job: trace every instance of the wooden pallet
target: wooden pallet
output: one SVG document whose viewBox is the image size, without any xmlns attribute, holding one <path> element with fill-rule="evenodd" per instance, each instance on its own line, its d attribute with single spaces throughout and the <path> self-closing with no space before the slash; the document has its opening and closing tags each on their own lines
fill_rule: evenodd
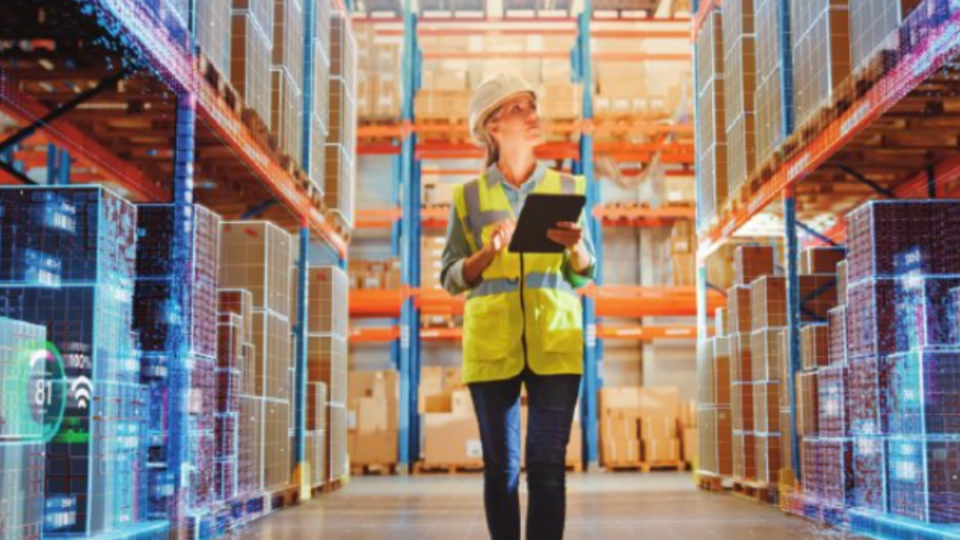
<svg viewBox="0 0 960 540">
<path fill-rule="evenodd" d="M 681 460 L 676 461 L 647 462 L 641 463 L 641 471 L 647 473 L 657 471 L 671 471 L 682 472 L 687 469 L 687 464 Z"/>
<path fill-rule="evenodd" d="M 342 488 L 345 483 L 343 479 L 337 479 L 335 480 L 329 481 L 319 486 L 314 486 L 312 489 L 313 495 L 316 496 L 336 491 Z"/>
<path fill-rule="evenodd" d="M 397 464 L 393 463 L 387 464 L 370 464 L 351 466 L 351 472 L 352 476 L 387 476 L 396 475 L 398 471 Z"/>
<path fill-rule="evenodd" d="M 613 462 L 607 461 L 602 465 L 607 471 L 614 472 L 627 472 L 632 471 L 639 472 L 643 472 L 643 463 L 639 462 Z"/>
<path fill-rule="evenodd" d="M 699 489 L 712 492 L 721 492 L 732 489 L 732 484 L 729 478 L 703 473 L 697 473 L 697 484 Z"/>
<path fill-rule="evenodd" d="M 414 474 L 468 474 L 473 474 L 483 472 L 483 465 L 471 464 L 435 464 L 415 463 L 413 470 Z"/>
<path fill-rule="evenodd" d="M 273 491 L 268 494 L 269 507 L 269 511 L 273 511 L 294 506 L 299 503 L 299 486 L 288 486 L 281 489 Z"/>
<path fill-rule="evenodd" d="M 738 496 L 752 501 L 767 504 L 778 505 L 779 491 L 777 484 L 769 484 L 753 481 L 733 480 L 733 493 Z"/>
<path fill-rule="evenodd" d="M 198 68 L 203 77 L 216 91 L 219 96 L 229 108 L 239 115 L 244 108 L 243 101 L 239 94 L 233 87 L 229 80 L 222 75 L 204 54 L 200 53 L 197 58 Z"/>
</svg>

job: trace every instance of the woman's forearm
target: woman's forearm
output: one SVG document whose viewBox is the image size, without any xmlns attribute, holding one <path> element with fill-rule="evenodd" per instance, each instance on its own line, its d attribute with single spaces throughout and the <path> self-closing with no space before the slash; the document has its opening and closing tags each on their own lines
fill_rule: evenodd
<svg viewBox="0 0 960 540">
<path fill-rule="evenodd" d="M 465 260 L 463 267 L 463 275 L 464 279 L 470 286 L 474 286 L 479 282 L 483 272 L 492 262 L 497 253 L 491 249 L 484 247 Z"/>
<path fill-rule="evenodd" d="M 589 268 L 592 261 L 590 254 L 586 247 L 585 243 L 581 241 L 570 250 L 570 260 L 569 258 L 571 269 L 578 274 L 582 274 Z"/>
</svg>

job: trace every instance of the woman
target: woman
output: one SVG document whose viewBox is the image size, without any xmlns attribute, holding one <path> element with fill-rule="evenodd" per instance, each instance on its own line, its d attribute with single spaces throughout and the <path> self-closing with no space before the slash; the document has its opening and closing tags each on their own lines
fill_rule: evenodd
<svg viewBox="0 0 960 540">
<path fill-rule="evenodd" d="M 594 278 L 594 250 L 580 223 L 559 222 L 547 236 L 567 249 L 561 254 L 515 254 L 506 249 L 528 193 L 585 193 L 584 178 L 562 175 L 536 162 L 533 149 L 542 141 L 536 91 L 520 78 L 502 75 L 482 83 L 471 99 L 470 125 L 472 138 L 486 149 L 486 167 L 482 176 L 455 189 L 441 276 L 445 289 L 452 294 L 468 293 L 465 306 L 463 347 L 464 379 L 470 389 L 480 429 L 484 463 L 486 519 L 492 540 L 519 540 L 521 536 L 519 495 L 520 449 L 520 398 L 522 385 L 527 387 L 529 411 L 526 462 L 529 497 L 527 540 L 561 540 L 565 521 L 565 456 L 582 373 L 583 337 L 581 307 L 575 290 Z"/>
</svg>

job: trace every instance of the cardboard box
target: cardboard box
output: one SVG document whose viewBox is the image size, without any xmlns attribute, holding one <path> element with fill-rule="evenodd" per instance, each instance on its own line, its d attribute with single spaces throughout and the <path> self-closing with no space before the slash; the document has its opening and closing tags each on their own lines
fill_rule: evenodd
<svg viewBox="0 0 960 540">
<path fill-rule="evenodd" d="M 371 397 L 365 397 L 358 400 L 357 415 L 357 431 L 360 433 L 370 433 L 384 431 L 396 431 L 398 426 L 396 408 L 389 406 L 387 400 L 383 398 Z"/>
<path fill-rule="evenodd" d="M 471 395 L 469 389 L 462 389 L 451 392 L 451 413 L 464 416 L 470 416 L 474 415 L 474 410 Z"/>
<path fill-rule="evenodd" d="M 482 449 L 477 421 L 473 415 L 467 416 L 451 413 L 429 413 L 423 415 L 424 443 L 424 465 L 482 465 Z"/>
<path fill-rule="evenodd" d="M 452 408 L 451 394 L 437 394 L 435 395 L 426 395 L 421 398 L 419 403 L 421 413 L 434 413 L 451 412 Z"/>
<path fill-rule="evenodd" d="M 846 258 L 846 249 L 843 247 L 834 247 L 820 246 L 806 249 L 801 254 L 799 265 L 799 271 L 801 275 L 816 274 L 837 274 L 837 265 Z"/>
<path fill-rule="evenodd" d="M 638 427 L 640 423 L 639 419 L 635 417 L 619 417 L 617 418 L 605 417 L 601 419 L 601 438 L 605 440 L 608 439 L 617 439 L 626 440 L 639 438 L 639 432 Z"/>
<path fill-rule="evenodd" d="M 694 428 L 697 427 L 699 419 L 698 410 L 698 403 L 693 400 L 686 400 L 680 403 L 678 418 L 679 416 L 679 420 L 678 424 L 680 429 Z M 729 374 L 729 366 L 727 371 Z"/>
<path fill-rule="evenodd" d="M 671 254 L 672 274 L 672 285 L 680 287 L 691 287 L 696 285 L 696 254 L 681 254 L 675 253 Z"/>
<path fill-rule="evenodd" d="M 830 330 L 827 324 L 814 324 L 805 326 L 801 330 L 801 357 L 802 369 L 807 371 L 822 367 L 829 365 L 829 348 Z"/>
<path fill-rule="evenodd" d="M 728 308 L 723 307 L 721 308 L 717 308 L 714 312 L 714 333 L 715 337 L 723 337 L 729 334 L 729 315 Z"/>
<path fill-rule="evenodd" d="M 775 250 L 773 246 L 765 245 L 738 246 L 734 253 L 734 264 L 736 284 L 742 286 L 748 286 L 761 277 L 775 275 Z"/>
<path fill-rule="evenodd" d="M 725 337 L 716 339 L 715 343 L 712 368 L 713 374 L 712 382 L 713 386 L 712 393 L 714 404 L 719 407 L 729 407 L 731 402 L 731 373 L 733 358 L 732 339 Z M 691 421 L 699 417 L 695 414 L 697 405 L 694 401 L 690 406 L 692 410 L 687 413 L 692 415 Z M 687 427 L 695 427 L 697 424 L 683 424 Z"/>
<path fill-rule="evenodd" d="M 653 413 L 664 413 L 675 414 L 680 403 L 679 392 L 678 388 L 632 387 L 609 387 L 600 390 L 600 409 L 602 415 L 627 414 L 622 411 L 638 411 L 630 414 L 637 416 Z"/>
<path fill-rule="evenodd" d="M 424 367 L 421 369 L 420 386 L 420 390 L 424 396 L 432 396 L 440 394 L 444 392 L 444 371 L 442 367 Z"/>
<path fill-rule="evenodd" d="M 566 462 L 569 464 L 582 462 L 583 448 L 583 433 L 579 422 L 575 421 L 572 427 L 569 441 L 567 446 L 566 457 Z"/>
<path fill-rule="evenodd" d="M 728 325 L 730 334 L 741 333 L 748 333 L 752 331 L 752 307 L 750 299 L 751 289 L 749 286 L 741 286 L 737 285 L 729 289 L 727 294 L 728 304 L 729 320 Z"/>
<path fill-rule="evenodd" d="M 680 440 L 676 438 L 663 438 L 659 439 L 643 440 L 643 460 L 648 463 L 675 462 L 681 460 L 681 447 Z"/>
<path fill-rule="evenodd" d="M 692 463 L 699 454 L 699 428 L 688 428 L 683 430 L 682 448 L 683 462 Z"/>
<path fill-rule="evenodd" d="M 603 464 L 605 466 L 622 466 L 639 464 L 641 459 L 641 450 L 640 441 L 636 439 L 624 439 L 610 438 L 602 441 L 601 445 Z"/>
<path fill-rule="evenodd" d="M 398 463 L 398 431 L 362 432 L 351 433 L 348 438 L 348 451 L 352 465 L 382 465 Z"/>
<path fill-rule="evenodd" d="M 696 233 L 692 222 L 686 221 L 677 221 L 672 228 L 670 241 L 671 253 L 678 254 L 688 254 L 695 253 L 697 244 L 696 237 Z"/>
<path fill-rule="evenodd" d="M 673 416 L 645 416 L 640 419 L 641 433 L 641 440 L 648 441 L 665 440 L 675 438 L 677 434 L 677 419 Z"/>
<path fill-rule="evenodd" d="M 786 279 L 782 277 L 777 277 L 770 275 L 763 275 L 751 283 L 751 299 L 752 327 L 754 331 L 774 327 L 785 327 L 787 323 L 787 298 Z"/>
</svg>

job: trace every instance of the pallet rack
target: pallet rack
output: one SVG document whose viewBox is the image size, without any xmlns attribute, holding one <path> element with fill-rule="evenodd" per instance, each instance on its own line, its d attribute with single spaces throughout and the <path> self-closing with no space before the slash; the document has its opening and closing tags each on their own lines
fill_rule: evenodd
<svg viewBox="0 0 960 540">
<path fill-rule="evenodd" d="M 705 330 L 711 311 L 705 308 L 708 285 L 704 268 L 715 254 L 762 213 L 782 213 L 788 287 L 788 354 L 790 402 L 796 412 L 795 380 L 800 370 L 800 309 L 798 261 L 802 235 L 804 245 L 843 245 L 846 235 L 843 219 L 817 227 L 810 225 L 827 212 L 840 216 L 870 199 L 927 198 L 957 198 L 960 158 L 952 141 L 960 127 L 949 112 L 956 89 L 956 64 L 960 50 L 960 7 L 954 1 L 922 0 L 916 9 L 893 30 L 810 117 L 809 122 L 794 126 L 789 103 L 784 106 L 784 139 L 765 162 L 719 207 L 715 216 L 705 216 L 698 225 L 698 329 Z M 946 538 L 946 531 L 867 512 L 853 511 L 849 521 L 855 531 L 899 537 Z M 718 0 L 701 0 L 695 3 L 693 34 L 695 38 L 722 3 Z M 795 436 L 792 470 L 799 477 L 801 468 L 798 440 Z M 789 45 L 781 49 L 784 65 L 791 65 Z M 796 433 L 796 414 L 791 414 L 792 431 Z M 779 199 L 782 206 L 778 211 L 773 207 Z"/>
<path fill-rule="evenodd" d="M 313 247 L 324 248 L 345 269 L 349 233 L 324 205 L 320 191 L 308 175 L 312 171 L 310 151 L 296 161 L 276 149 L 267 138 L 264 120 L 248 111 L 222 72 L 222 59 L 212 62 L 197 51 L 194 24 L 173 2 L 130 0 L 13 0 L 0 7 L 5 49 L 0 65 L 0 111 L 14 122 L 0 127 L 0 184 L 24 185 L 101 184 L 136 203 L 171 203 L 174 222 L 170 253 L 174 276 L 171 297 L 181 308 L 191 303 L 189 271 L 197 217 L 192 208 L 197 201 L 228 219 L 262 218 L 299 233 L 300 246 L 298 299 L 293 300 L 296 381 L 294 394 L 295 442 L 291 465 L 301 472 L 305 457 L 306 331 L 305 314 L 307 255 Z M 318 29 L 313 18 L 318 1 L 305 0 L 304 72 L 314 75 L 315 62 L 326 62 L 314 40 Z M 311 497 L 309 478 L 300 478 L 301 485 L 289 487 L 279 503 L 265 494 L 243 506 L 249 514 Z M 323 99 L 327 90 L 314 87 L 314 76 L 307 76 L 301 90 L 305 111 L 313 111 L 313 98 Z M 349 18 L 349 8 L 342 0 L 333 0 L 333 9 Z M 183 344 L 173 349 L 174 362 L 185 362 Z M 304 150 L 310 145 L 311 130 L 308 122 L 303 134 Z M 182 452 L 175 437 L 169 452 Z M 37 176 L 46 167 L 46 178 Z"/>
<path fill-rule="evenodd" d="M 573 139 L 548 141 L 537 149 L 538 159 L 570 161 L 572 173 L 585 175 L 588 182 L 589 227 L 601 260 L 602 227 L 661 227 L 693 217 L 693 208 L 607 208 L 600 206 L 599 182 L 594 179 L 594 156 L 606 156 L 618 162 L 634 162 L 644 166 L 656 162 L 691 169 L 693 164 L 692 126 L 687 123 L 668 125 L 633 119 L 599 117 L 594 114 L 592 61 L 649 62 L 688 60 L 690 55 L 591 52 L 591 38 L 688 40 L 688 32 L 675 28 L 687 19 L 631 18 L 623 13 L 616 18 L 604 18 L 598 13 L 605 3 L 586 1 L 580 13 L 558 15 L 508 14 L 502 18 L 438 17 L 413 12 L 406 2 L 366 2 L 369 11 L 394 11 L 394 17 L 380 15 L 354 19 L 359 24 L 375 25 L 377 35 L 402 37 L 402 93 L 400 121 L 373 123 L 358 127 L 358 154 L 393 156 L 394 200 L 389 208 L 357 211 L 357 229 L 391 229 L 393 255 L 401 259 L 402 288 L 393 290 L 354 290 L 351 294 L 351 317 L 394 319 L 394 325 L 381 328 L 358 328 L 350 334 L 353 343 L 392 343 L 394 364 L 400 373 L 400 467 L 410 468 L 418 458 L 420 439 L 417 410 L 417 390 L 423 341 L 459 341 L 463 330 L 456 328 L 419 328 L 422 314 L 457 314 L 463 311 L 463 298 L 452 298 L 444 292 L 422 289 L 419 265 L 423 231 L 446 228 L 449 208 L 421 207 L 420 181 L 423 174 L 448 175 L 469 178 L 475 170 L 424 169 L 423 160 L 481 159 L 484 151 L 466 142 L 469 127 L 464 123 L 436 124 L 416 118 L 415 94 L 421 88 L 422 61 L 454 58 L 474 61 L 497 59 L 570 59 L 575 83 L 583 84 L 580 118 L 569 120 L 546 120 L 543 127 L 546 134 Z M 694 339 L 695 333 L 691 326 L 598 326 L 597 317 L 693 316 L 696 312 L 696 295 L 693 287 L 605 287 L 599 281 L 582 294 L 586 335 L 584 384 L 581 404 L 585 457 L 588 467 L 598 464 L 598 414 L 596 397 L 602 383 L 598 368 L 602 363 L 602 340 Z M 446 36 L 484 36 L 492 34 L 570 36 L 574 47 L 569 51 L 514 52 L 492 51 L 481 53 L 421 49 L 419 39 Z M 632 135 L 652 135 L 654 142 L 639 144 L 594 138 Z M 721 294 L 712 293 L 708 304 L 717 308 L 725 303 Z M 643 23 L 642 29 L 629 23 Z"/>
</svg>

